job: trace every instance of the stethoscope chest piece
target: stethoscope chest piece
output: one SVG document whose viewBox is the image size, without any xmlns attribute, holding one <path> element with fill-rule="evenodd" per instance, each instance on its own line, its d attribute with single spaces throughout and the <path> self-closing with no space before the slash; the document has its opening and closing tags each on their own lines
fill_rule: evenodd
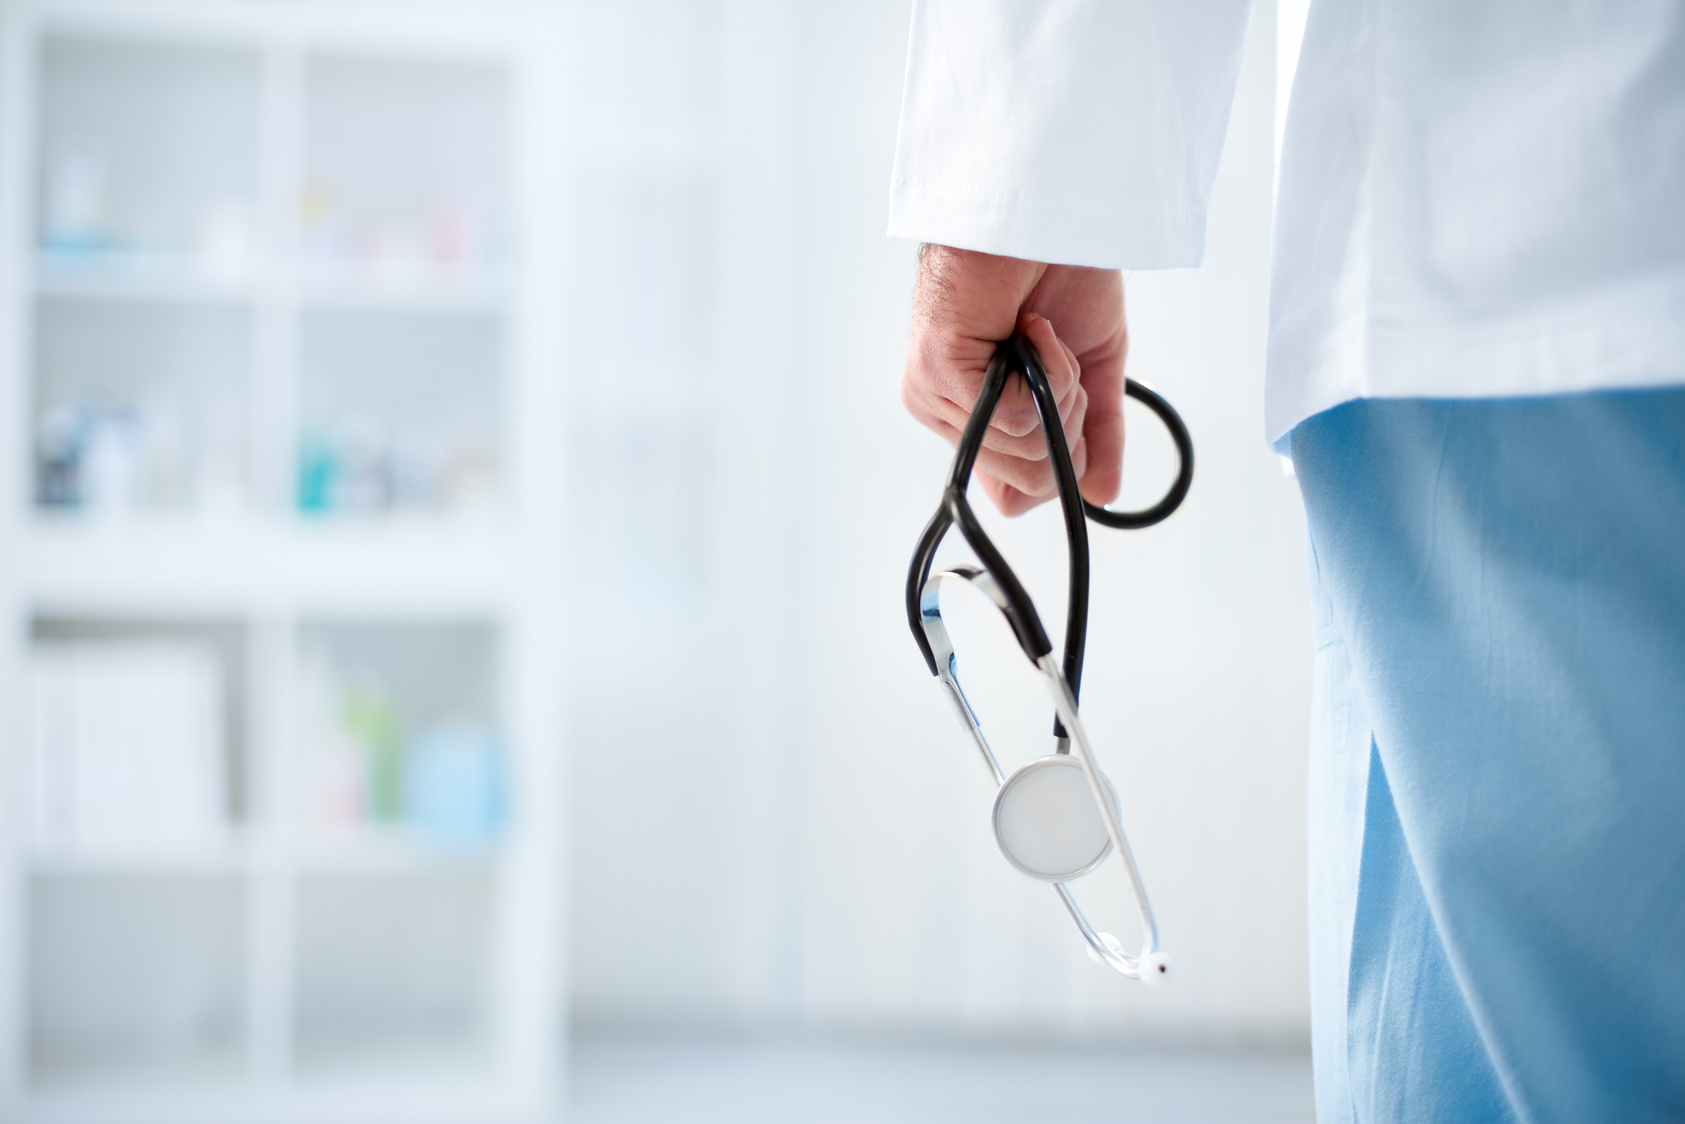
<svg viewBox="0 0 1685 1124">
<path fill-rule="evenodd" d="M 1035 879 L 1057 883 L 1077 878 L 1095 869 L 1113 848 L 1106 823 L 1097 811 L 1081 763 L 1069 755 L 1054 754 L 1027 763 L 1001 785 L 993 804 L 992 823 L 999 850 L 1013 867 Z M 1118 800 L 1109 780 L 1105 780 L 1106 794 L 1116 816 Z"/>
</svg>

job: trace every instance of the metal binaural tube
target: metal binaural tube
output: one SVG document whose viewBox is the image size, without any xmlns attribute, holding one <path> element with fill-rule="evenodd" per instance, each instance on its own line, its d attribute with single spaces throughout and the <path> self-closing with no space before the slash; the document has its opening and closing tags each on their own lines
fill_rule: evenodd
<svg viewBox="0 0 1685 1124">
<path fill-rule="evenodd" d="M 1158 937 L 1155 918 L 1130 846 L 1117 813 L 1107 798 L 1104 782 L 1098 768 L 1074 699 L 1057 663 L 1049 655 L 1038 662 L 1061 720 L 1071 735 L 1075 754 L 1082 766 L 1093 799 L 1123 866 L 1143 929 L 1143 949 L 1136 957 L 1126 958 L 1134 969 L 1142 958 L 1158 951 Z M 1092 930 L 1084 918 L 1081 925 L 1086 939 Z M 1110 964 L 1115 954 L 1096 949 Z M 1067 899 L 1067 906 L 1074 909 L 1074 900 Z"/>
</svg>

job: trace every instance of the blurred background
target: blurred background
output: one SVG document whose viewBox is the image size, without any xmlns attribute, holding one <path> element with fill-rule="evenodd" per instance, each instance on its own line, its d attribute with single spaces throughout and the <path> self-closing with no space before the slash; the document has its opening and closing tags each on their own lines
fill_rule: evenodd
<svg viewBox="0 0 1685 1124">
<path fill-rule="evenodd" d="M 1260 433 L 1274 139 L 1304 5 L 1257 4 L 1201 270 L 1132 276 L 1130 373 L 1167 393 L 1193 429 L 1200 466 L 1184 511 L 1145 533 L 1098 531 L 1084 708 L 1181 977 L 1150 992 L 1093 965 L 1051 891 L 1006 867 L 986 826 L 992 786 L 908 637 L 900 601 L 907 557 L 937 498 L 949 450 L 905 416 L 896 397 L 917 248 L 882 237 L 910 10 L 907 0 L 818 5 L 792 0 L 459 0 L 0 0 L 0 1120 L 1037 1120 L 1062 1110 L 1139 1120 L 1310 1119 L 1303 819 L 1310 652 L 1297 493 Z M 952 621 L 972 698 L 1008 767 L 1049 751 L 1046 703 L 992 609 L 960 603 Z M 1063 534 L 1056 511 L 986 521 L 1054 623 L 1064 594 Z M 1146 502 L 1170 479 L 1172 451 L 1149 417 L 1132 413 L 1124 502 Z M 1132 937 L 1114 871 L 1079 883 L 1082 899 Z"/>
</svg>

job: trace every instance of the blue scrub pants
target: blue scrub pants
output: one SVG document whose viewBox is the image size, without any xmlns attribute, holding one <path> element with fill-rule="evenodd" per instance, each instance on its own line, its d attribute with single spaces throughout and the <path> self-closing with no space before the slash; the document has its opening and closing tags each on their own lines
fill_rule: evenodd
<svg viewBox="0 0 1685 1124">
<path fill-rule="evenodd" d="M 1685 389 L 1470 401 L 1374 400 L 1349 403 L 1300 423 L 1290 440 L 1308 517 L 1316 645 L 1310 820 L 1313 1053 L 1319 1121 L 1685 1121 Z"/>
</svg>

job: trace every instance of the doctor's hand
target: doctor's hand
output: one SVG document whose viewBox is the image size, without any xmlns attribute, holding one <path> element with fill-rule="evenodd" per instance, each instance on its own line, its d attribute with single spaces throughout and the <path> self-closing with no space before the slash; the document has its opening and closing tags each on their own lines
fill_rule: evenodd
<svg viewBox="0 0 1685 1124">
<path fill-rule="evenodd" d="M 956 445 L 970 413 L 997 343 L 1020 329 L 1037 349 L 1055 395 L 1084 498 L 1099 505 L 1114 499 L 1121 483 L 1123 371 L 1127 342 L 1121 275 L 1118 271 L 1046 264 L 935 245 L 922 247 L 901 390 L 902 403 L 917 420 Z M 1013 377 L 1003 391 L 977 461 L 976 473 L 997 509 L 1012 517 L 1056 496 L 1056 483 L 1026 380 Z"/>
</svg>

